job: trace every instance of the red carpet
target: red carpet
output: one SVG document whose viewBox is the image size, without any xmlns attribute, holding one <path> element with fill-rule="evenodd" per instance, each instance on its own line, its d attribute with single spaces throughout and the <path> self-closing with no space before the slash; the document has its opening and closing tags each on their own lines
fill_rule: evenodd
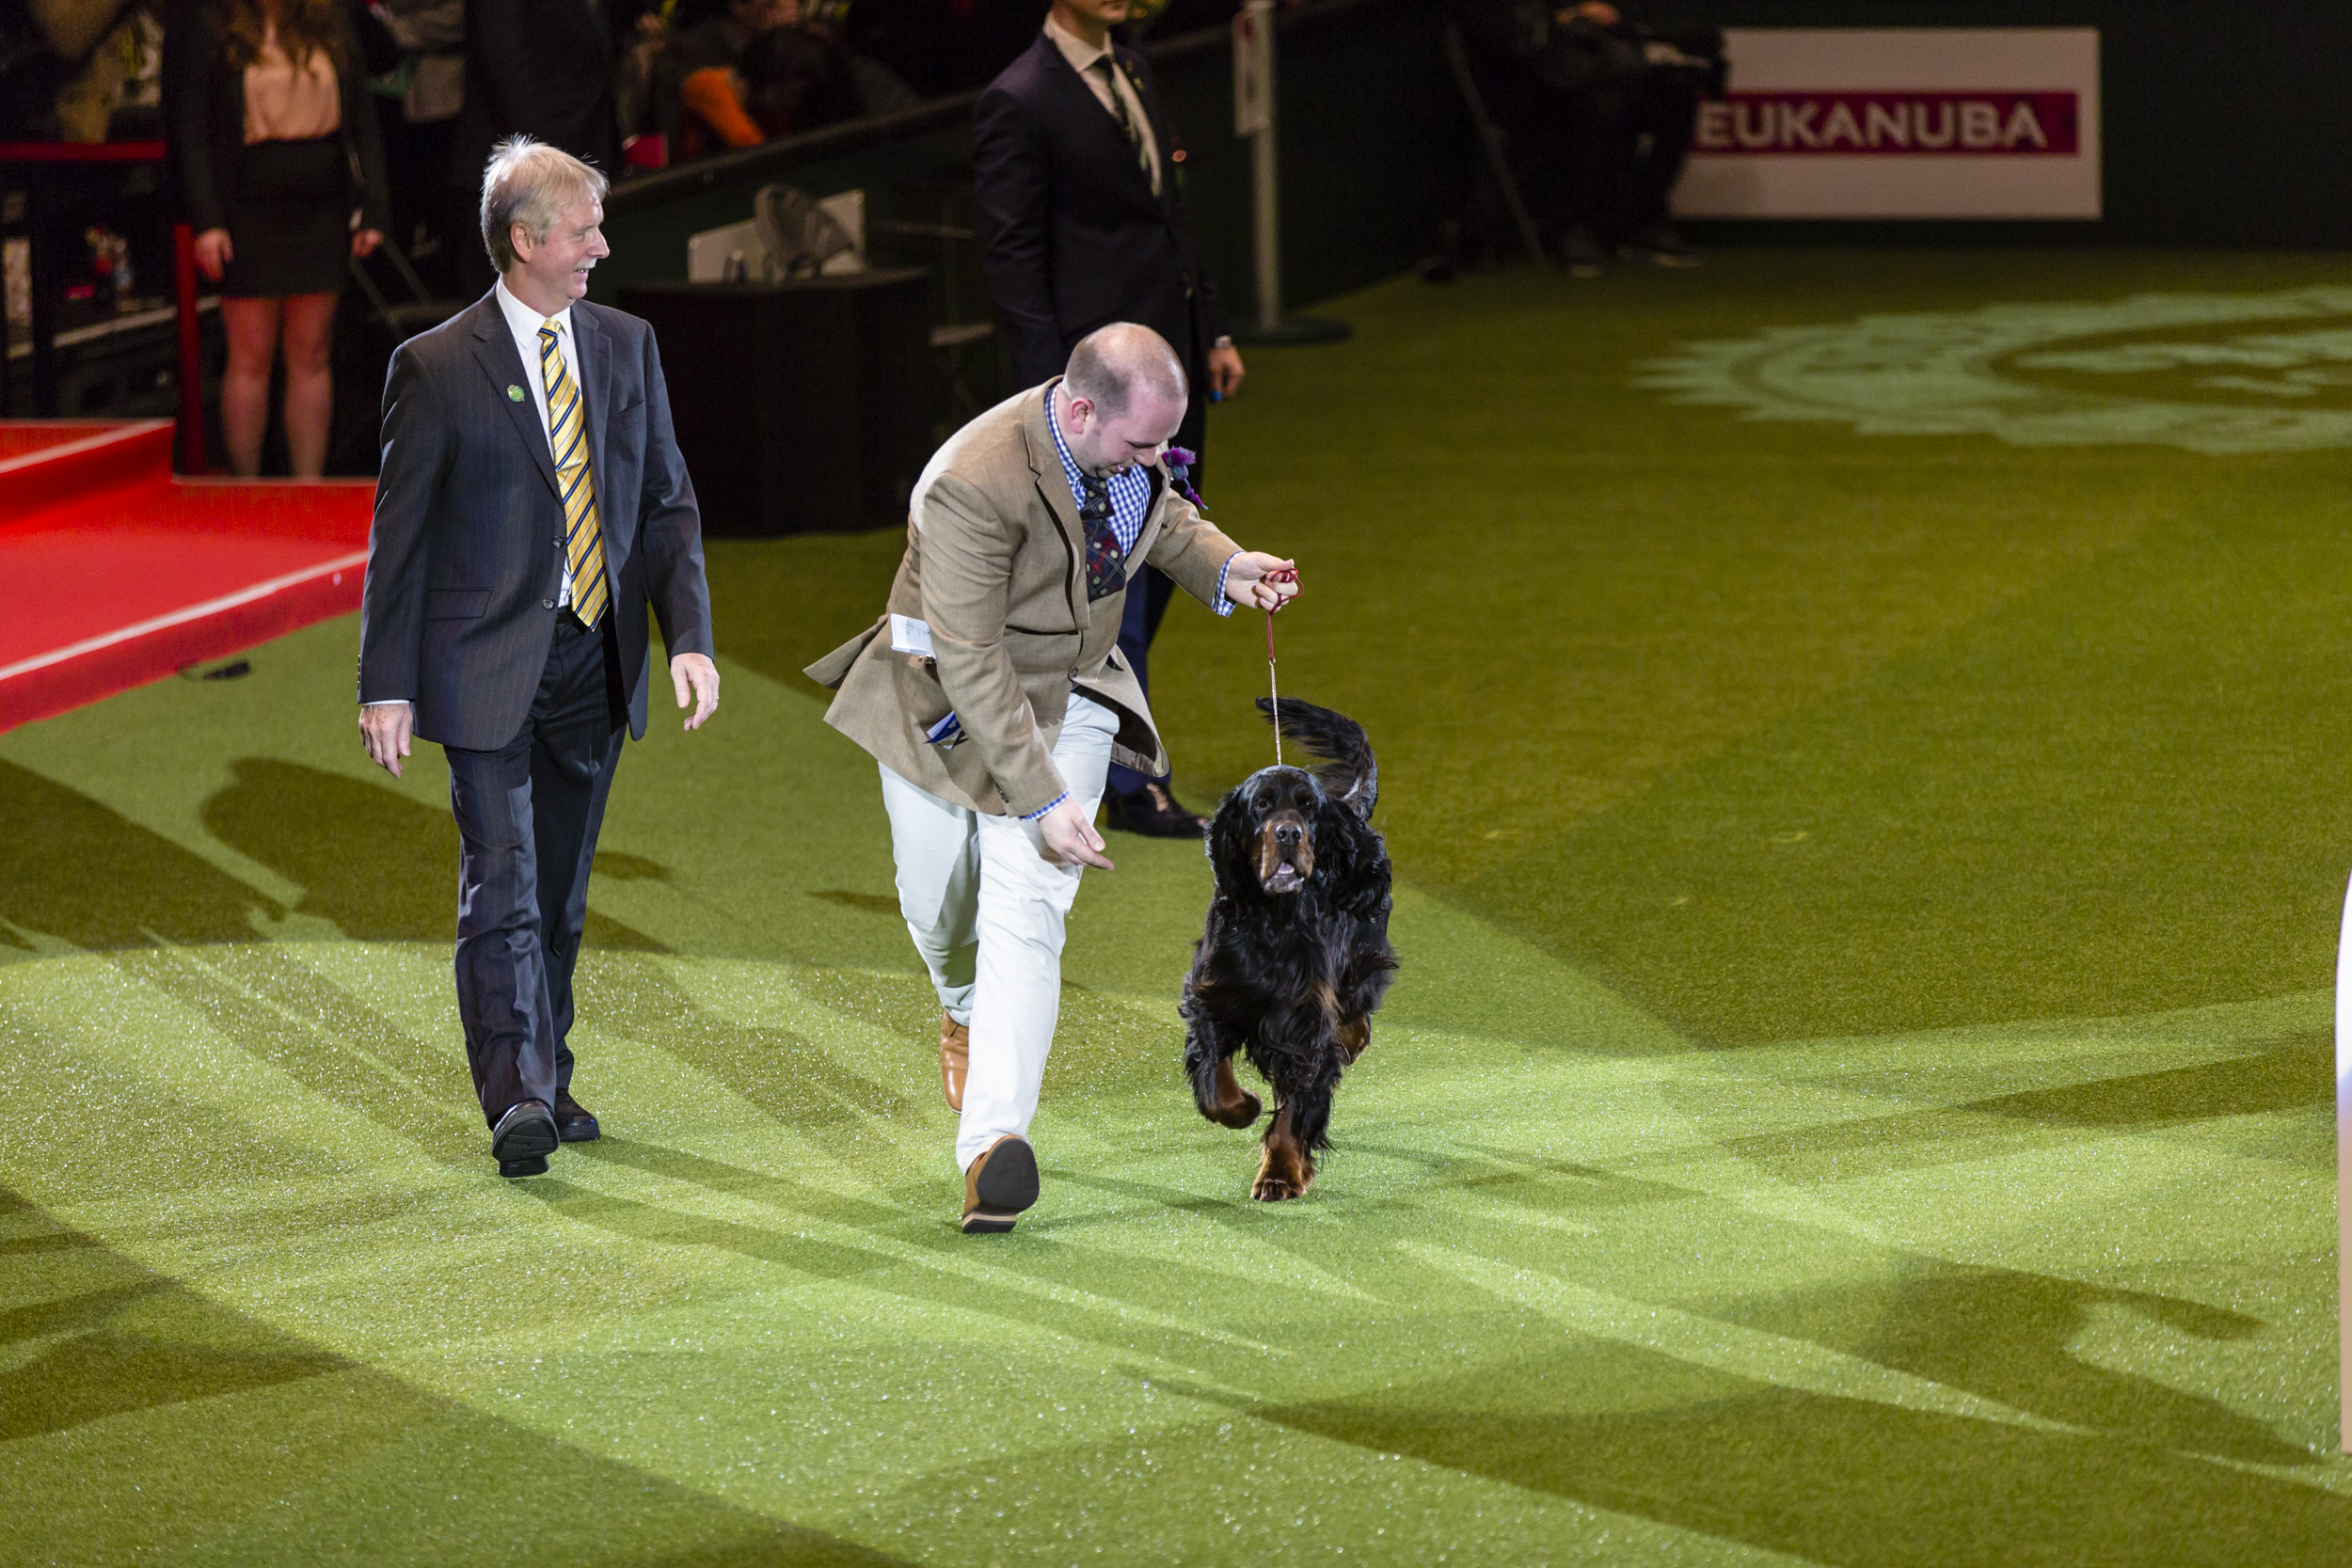
<svg viewBox="0 0 2352 1568">
<path fill-rule="evenodd" d="M 0 422 L 0 574 L 15 610 L 0 624 L 0 731 L 56 714 L 194 664 L 220 657 L 358 605 L 373 491 L 370 480 L 313 483 L 174 480 L 169 471 L 173 429 L 168 421 L 118 422 Z"/>
</svg>

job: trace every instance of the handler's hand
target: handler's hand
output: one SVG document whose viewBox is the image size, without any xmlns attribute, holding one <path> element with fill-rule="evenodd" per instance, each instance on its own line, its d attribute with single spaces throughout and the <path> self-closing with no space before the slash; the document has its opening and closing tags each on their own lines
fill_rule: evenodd
<svg viewBox="0 0 2352 1568">
<path fill-rule="evenodd" d="M 684 721 L 684 730 L 691 732 L 710 719 L 719 702 L 720 676 L 712 660 L 707 656 L 695 653 L 684 653 L 673 657 L 670 664 L 677 706 L 684 708 L 691 703 L 695 710 Z"/>
<path fill-rule="evenodd" d="M 373 761 L 386 769 L 395 778 L 403 776 L 402 759 L 410 755 L 414 722 L 413 705 L 404 701 L 362 706 L 359 722 L 364 746 Z"/>
<path fill-rule="evenodd" d="M 1115 870 L 1115 864 L 1104 855 L 1104 842 L 1074 799 L 1064 800 L 1040 820 L 1041 836 L 1051 856 L 1063 863 L 1075 863 L 1106 870 Z"/>
<path fill-rule="evenodd" d="M 1234 603 L 1267 610 L 1277 610 L 1300 592 L 1295 562 L 1262 552 L 1248 551 L 1235 555 L 1227 572 L 1226 594 Z M 1268 574 L 1286 573 L 1286 578 L 1268 581 Z"/>
<path fill-rule="evenodd" d="M 1230 345 L 1210 349 L 1206 363 L 1211 387 L 1219 400 L 1230 399 L 1235 394 L 1247 372 L 1238 350 Z"/>
<path fill-rule="evenodd" d="M 234 256 L 230 231 L 225 228 L 215 228 L 203 231 L 195 236 L 193 243 L 193 256 L 197 266 L 206 278 L 216 281 L 223 277 L 226 265 Z"/>
</svg>

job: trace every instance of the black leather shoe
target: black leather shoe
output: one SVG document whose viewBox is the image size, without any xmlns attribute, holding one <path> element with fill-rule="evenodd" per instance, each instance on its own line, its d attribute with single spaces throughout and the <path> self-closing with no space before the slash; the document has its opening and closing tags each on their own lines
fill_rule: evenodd
<svg viewBox="0 0 2352 1568">
<path fill-rule="evenodd" d="M 1105 795 L 1106 825 L 1115 830 L 1152 837 L 1200 839 L 1206 828 L 1203 819 L 1182 807 L 1172 796 L 1165 781 L 1153 781 L 1123 795 Z"/>
<path fill-rule="evenodd" d="M 534 1176 L 547 1172 L 547 1156 L 555 1150 L 560 1141 L 555 1120 L 547 1104 L 533 1099 L 516 1103 L 502 1115 L 493 1130 L 491 1153 L 499 1164 L 501 1177 Z"/>
<path fill-rule="evenodd" d="M 567 1090 L 560 1090 L 554 1102 L 553 1115 L 559 1138 L 564 1143 L 577 1143 L 596 1140 L 600 1135 L 600 1128 L 596 1117 L 580 1104 Z"/>
</svg>

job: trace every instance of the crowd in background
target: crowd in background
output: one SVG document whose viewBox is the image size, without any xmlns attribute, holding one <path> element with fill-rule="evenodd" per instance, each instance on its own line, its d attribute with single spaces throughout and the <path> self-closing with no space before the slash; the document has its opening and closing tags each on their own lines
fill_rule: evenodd
<svg viewBox="0 0 2352 1568">
<path fill-rule="evenodd" d="M 616 146 L 652 137 L 630 161 L 640 168 L 983 87 L 1036 38 L 1047 0 L 559 0 L 573 31 L 585 11 L 596 48 L 543 55 L 536 68 L 606 100 Z M 162 134 L 163 41 L 172 25 L 236 9 L 230 0 L 0 0 L 0 138 L 24 141 L 142 140 Z M 543 0 L 336 0 L 355 34 L 372 95 L 388 119 L 421 126 L 458 120 L 478 76 L 471 55 L 496 46 L 503 24 L 546 22 Z M 1168 0 L 1139 7 L 1130 40 L 1222 24 L 1240 0 Z"/>
<path fill-rule="evenodd" d="M 0 140 L 36 141 L 166 140 L 173 206 L 195 232 L 198 269 L 221 290 L 228 352 L 220 417 L 232 467 L 257 470 L 274 365 L 283 364 L 286 458 L 295 474 L 319 472 L 328 440 L 328 341 L 351 259 L 389 244 L 438 297 L 473 298 L 489 286 L 489 265 L 474 233 L 480 171 L 497 140 L 521 132 L 580 156 L 620 180 L 982 88 L 1035 46 L 1052 0 L 0 0 Z M 1623 256 L 1684 265 L 1693 259 L 1666 221 L 1667 198 L 1689 150 L 1697 100 L 1724 90 L 1721 32 L 1675 14 L 1675 0 L 1437 0 L 1464 38 L 1478 88 L 1465 93 L 1508 142 L 1512 198 L 1556 261 L 1583 274 Z M 1131 0 L 1117 40 L 1127 46 L 1229 24 L 1241 0 Z M 1481 181 L 1467 181 L 1473 195 L 1423 272 L 1440 277 L 1476 248 Z"/>
<path fill-rule="evenodd" d="M 1049 0 L 0 0 L 0 140 L 140 140 L 163 135 L 171 40 L 258 38 L 264 12 L 335 18 L 294 24 L 331 38 L 337 71 L 351 71 L 350 128 L 382 142 L 385 229 L 435 279 L 456 289 L 487 280 L 474 257 L 434 254 L 451 233 L 465 253 L 473 185 L 494 137 L 525 131 L 582 156 L 619 179 L 985 87 L 1037 38 Z M 1663 200 L 1679 170 L 1697 96 L 1721 89 L 1720 33 L 1661 1 L 1439 0 L 1465 34 L 1489 109 L 1513 142 L 1524 193 L 1563 258 L 1580 271 L 1628 245 L 1672 255 Z M 1121 39 L 1131 44 L 1228 24 L 1241 0 L 1137 0 Z M 250 64 L 233 48 L 207 69 Z M 369 174 L 350 159 L 355 197 Z M 1660 68 L 1661 55 L 1692 66 Z M 195 129 L 183 113 L 174 134 Z"/>
</svg>

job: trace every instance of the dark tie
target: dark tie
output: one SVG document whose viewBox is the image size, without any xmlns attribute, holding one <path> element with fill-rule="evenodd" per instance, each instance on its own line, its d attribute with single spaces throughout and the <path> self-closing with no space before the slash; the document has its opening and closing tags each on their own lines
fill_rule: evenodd
<svg viewBox="0 0 2352 1568">
<path fill-rule="evenodd" d="M 1125 555 L 1111 523 L 1112 507 L 1106 483 L 1103 478 L 1080 472 L 1081 495 L 1079 512 L 1086 537 L 1085 560 L 1089 603 L 1122 590 L 1126 582 Z"/>
<path fill-rule="evenodd" d="M 1120 129 L 1129 142 L 1141 170 L 1149 181 L 1152 173 L 1151 160 L 1139 128 L 1131 117 L 1118 88 L 1111 57 L 1106 55 L 1096 60 L 1089 69 L 1099 75 L 1107 89 L 1110 111 Z"/>
</svg>

